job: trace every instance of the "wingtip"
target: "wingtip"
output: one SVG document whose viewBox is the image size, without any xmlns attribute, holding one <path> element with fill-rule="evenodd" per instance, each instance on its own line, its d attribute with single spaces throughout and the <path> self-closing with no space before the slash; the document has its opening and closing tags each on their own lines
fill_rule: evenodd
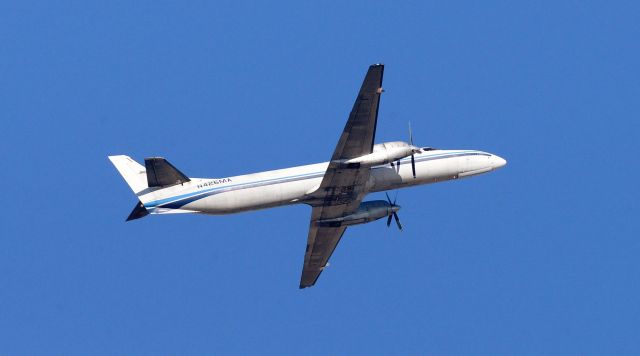
<svg viewBox="0 0 640 356">
<path fill-rule="evenodd" d="M 301 283 L 299 286 L 299 289 L 303 289 L 311 287 L 316 283 L 314 281 L 314 284 L 306 284 L 306 285 Z"/>
</svg>

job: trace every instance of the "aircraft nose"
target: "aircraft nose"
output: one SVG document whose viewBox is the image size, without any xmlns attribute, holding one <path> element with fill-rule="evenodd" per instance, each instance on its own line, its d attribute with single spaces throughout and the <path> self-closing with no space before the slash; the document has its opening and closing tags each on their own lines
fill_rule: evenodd
<svg viewBox="0 0 640 356">
<path fill-rule="evenodd" d="M 493 160 L 492 167 L 493 169 L 497 169 L 502 167 L 506 165 L 507 161 L 501 157 L 497 156 L 498 155 L 493 155 Z"/>
</svg>

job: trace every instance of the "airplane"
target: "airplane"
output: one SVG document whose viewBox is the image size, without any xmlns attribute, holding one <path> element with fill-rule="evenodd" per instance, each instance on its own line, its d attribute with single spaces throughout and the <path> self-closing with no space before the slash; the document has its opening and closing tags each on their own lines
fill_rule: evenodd
<svg viewBox="0 0 640 356">
<path fill-rule="evenodd" d="M 384 64 L 374 64 L 369 67 L 348 119 L 329 162 L 320 163 L 244 175 L 221 178 L 196 178 L 188 177 L 162 157 L 145 158 L 143 166 L 126 155 L 109 156 L 110 160 L 139 199 L 138 203 L 128 217 L 127 221 L 141 218 L 151 214 L 191 213 L 217 215 L 229 214 L 294 204 L 306 204 L 312 207 L 303 267 L 299 287 L 304 288 L 313 286 L 328 263 L 331 256 L 348 226 L 367 223 L 386 217 L 388 227 L 394 218 L 398 228 L 403 229 L 397 214 L 400 207 L 387 196 L 386 200 L 362 201 L 367 194 L 463 178 L 493 171 L 504 166 L 506 160 L 494 154 L 475 150 L 448 150 L 414 146 L 410 128 L 408 142 L 389 142 L 374 144 L 384 69 Z"/>
</svg>

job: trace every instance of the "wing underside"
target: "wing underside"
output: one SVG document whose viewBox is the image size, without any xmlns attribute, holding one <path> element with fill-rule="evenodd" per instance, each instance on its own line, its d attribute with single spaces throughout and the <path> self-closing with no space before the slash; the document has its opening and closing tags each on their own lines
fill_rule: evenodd
<svg viewBox="0 0 640 356">
<path fill-rule="evenodd" d="M 346 226 L 333 227 L 317 226 L 313 216 L 321 214 L 321 208 L 317 207 L 313 210 L 309 231 L 307 245 L 307 249 L 305 253 L 305 261 L 300 283 L 300 289 L 314 285 L 322 271 L 326 266 L 330 257 L 335 249 L 346 229 Z"/>
<path fill-rule="evenodd" d="M 346 226 L 318 226 L 317 221 L 345 216 L 356 211 L 367 192 L 366 188 L 370 175 L 370 171 L 368 167 L 361 168 L 357 166 L 346 167 L 338 161 L 361 156 L 372 152 L 375 134 L 380 96 L 382 89 L 383 65 L 378 64 L 370 66 L 343 131 L 321 184 L 317 191 L 311 195 L 308 203 L 313 206 L 303 268 L 300 284 L 300 288 L 313 286 L 324 268 L 344 233 Z"/>
</svg>

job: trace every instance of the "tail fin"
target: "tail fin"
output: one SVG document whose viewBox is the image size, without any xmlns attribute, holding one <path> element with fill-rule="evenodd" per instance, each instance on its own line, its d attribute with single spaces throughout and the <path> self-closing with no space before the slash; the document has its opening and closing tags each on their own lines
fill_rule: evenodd
<svg viewBox="0 0 640 356">
<path fill-rule="evenodd" d="M 148 188 L 162 188 L 191 181 L 190 179 L 163 158 L 146 158 L 144 167 L 129 157 L 124 155 L 117 156 L 109 156 L 109 158 L 119 172 L 136 195 L 144 201 L 143 195 L 149 193 Z M 138 202 L 126 220 L 128 221 L 138 219 L 144 217 L 150 213 L 146 208 L 141 200 Z"/>
<path fill-rule="evenodd" d="M 148 187 L 147 180 L 146 168 L 129 157 L 124 155 L 119 155 L 117 156 L 109 156 L 110 160 L 119 172 L 136 195 Z"/>
</svg>

